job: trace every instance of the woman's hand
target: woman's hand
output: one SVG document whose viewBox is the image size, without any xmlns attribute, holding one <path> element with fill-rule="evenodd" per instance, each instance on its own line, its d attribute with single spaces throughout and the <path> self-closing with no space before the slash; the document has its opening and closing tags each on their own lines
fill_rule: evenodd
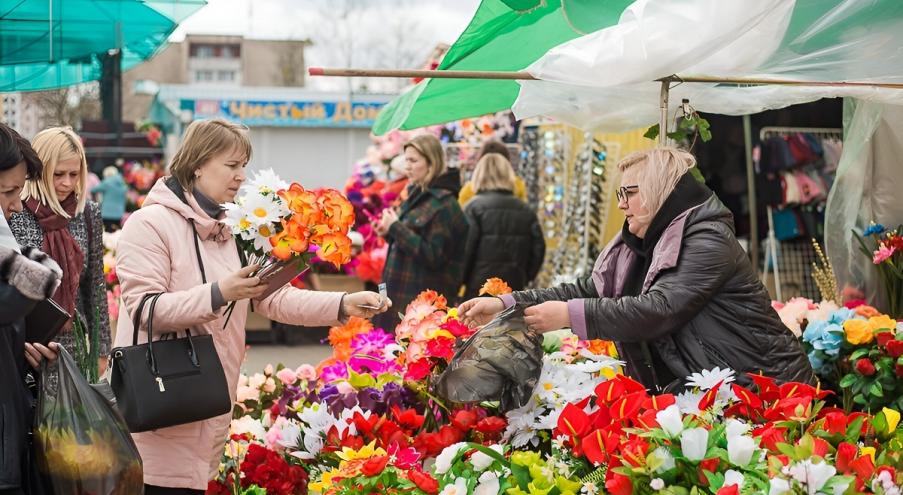
<svg viewBox="0 0 903 495">
<path fill-rule="evenodd" d="M 472 328 L 484 325 L 493 319 L 494 316 L 505 309 L 505 305 L 503 301 L 496 297 L 478 297 L 469 300 L 463 303 L 458 306 L 459 317 L 464 324 Z"/>
<path fill-rule="evenodd" d="M 342 302 L 343 306 L 343 314 L 368 319 L 389 309 L 392 305 L 391 300 L 371 291 L 363 291 L 345 295 Z"/>
<path fill-rule="evenodd" d="M 60 346 L 57 342 L 51 342 L 47 346 L 37 343 L 25 343 L 25 356 L 28 363 L 33 369 L 38 370 L 43 359 L 48 359 L 49 361 L 53 361 L 57 359 Z"/>
<path fill-rule="evenodd" d="M 525 317 L 525 322 L 530 330 L 540 333 L 544 333 L 570 327 L 571 325 L 567 303 L 560 301 L 549 301 L 541 304 L 529 307 L 524 311 Z"/>
<path fill-rule="evenodd" d="M 219 280 L 219 289 L 225 301 L 228 302 L 244 299 L 255 299 L 262 295 L 266 290 L 267 286 L 260 281 L 259 277 L 250 275 L 260 269 L 259 265 L 249 265 L 228 276 L 223 279 Z"/>
<path fill-rule="evenodd" d="M 389 208 L 384 210 L 380 219 L 376 227 L 376 232 L 382 237 L 386 237 L 391 227 L 394 223 L 398 221 L 398 216 L 393 208 Z"/>
</svg>

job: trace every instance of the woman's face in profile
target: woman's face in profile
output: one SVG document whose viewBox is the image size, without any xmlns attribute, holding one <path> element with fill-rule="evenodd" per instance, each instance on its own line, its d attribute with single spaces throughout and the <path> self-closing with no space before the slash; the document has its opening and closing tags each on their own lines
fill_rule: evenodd
<svg viewBox="0 0 903 495">
<path fill-rule="evenodd" d="M 642 194 L 639 185 L 639 168 L 645 165 L 641 164 L 637 164 L 629 168 L 622 173 L 621 184 L 618 202 L 618 208 L 624 212 L 628 226 L 628 230 L 637 237 L 642 238 L 644 237 L 652 219 L 648 212 L 647 208 L 643 205 Z"/>
<path fill-rule="evenodd" d="M 405 150 L 405 166 L 406 174 L 411 181 L 420 184 L 427 177 L 429 169 L 429 165 L 426 158 L 421 154 L 412 146 L 408 146 Z"/>
</svg>

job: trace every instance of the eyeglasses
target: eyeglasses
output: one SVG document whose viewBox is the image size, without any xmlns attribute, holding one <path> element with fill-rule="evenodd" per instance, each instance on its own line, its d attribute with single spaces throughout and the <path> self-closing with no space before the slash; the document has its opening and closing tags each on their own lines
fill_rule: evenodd
<svg viewBox="0 0 903 495">
<path fill-rule="evenodd" d="M 619 187 L 616 191 L 616 195 L 619 202 L 624 201 L 624 202 L 628 201 L 629 197 L 633 194 L 638 191 L 639 187 L 638 185 L 632 185 L 628 186 L 623 186 Z"/>
</svg>

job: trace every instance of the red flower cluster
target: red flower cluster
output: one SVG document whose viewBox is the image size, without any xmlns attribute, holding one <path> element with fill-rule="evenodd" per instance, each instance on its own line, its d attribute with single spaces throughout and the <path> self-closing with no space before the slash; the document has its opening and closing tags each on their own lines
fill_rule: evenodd
<svg viewBox="0 0 903 495">
<path fill-rule="evenodd" d="M 303 495 L 307 493 L 308 473 L 302 467 L 288 464 L 281 455 L 258 444 L 251 444 L 247 454 L 240 466 L 240 470 L 244 475 L 241 481 L 243 487 L 248 487 L 255 484 L 260 487 L 266 489 L 268 494 L 279 495 Z"/>
<path fill-rule="evenodd" d="M 461 409 L 452 414 L 450 424 L 444 425 L 436 432 L 425 432 L 418 435 L 412 445 L 426 457 L 435 456 L 442 452 L 447 447 L 455 443 L 465 440 L 488 444 L 497 442 L 501 437 L 502 433 L 507 426 L 507 422 L 503 418 L 495 416 L 487 416 L 485 411 L 481 409 Z"/>
</svg>

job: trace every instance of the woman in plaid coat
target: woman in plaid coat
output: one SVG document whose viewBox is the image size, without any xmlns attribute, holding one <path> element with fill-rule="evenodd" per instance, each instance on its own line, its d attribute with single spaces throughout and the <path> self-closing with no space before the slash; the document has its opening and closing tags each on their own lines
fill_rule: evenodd
<svg viewBox="0 0 903 495">
<path fill-rule="evenodd" d="M 447 169 L 441 144 L 434 135 L 420 135 L 404 145 L 406 172 L 411 182 L 408 199 L 402 204 L 398 213 L 391 209 L 385 211 L 377 226 L 377 232 L 388 241 L 389 249 L 383 274 L 389 296 L 398 312 L 404 312 L 408 304 L 422 291 L 432 289 L 445 296 L 453 304 L 463 281 L 463 269 L 465 261 L 465 247 L 469 226 L 457 200 L 461 185 L 458 169 Z M 379 316 L 375 323 L 388 331 L 393 331 L 399 321 L 397 311 L 389 311 Z"/>
</svg>

